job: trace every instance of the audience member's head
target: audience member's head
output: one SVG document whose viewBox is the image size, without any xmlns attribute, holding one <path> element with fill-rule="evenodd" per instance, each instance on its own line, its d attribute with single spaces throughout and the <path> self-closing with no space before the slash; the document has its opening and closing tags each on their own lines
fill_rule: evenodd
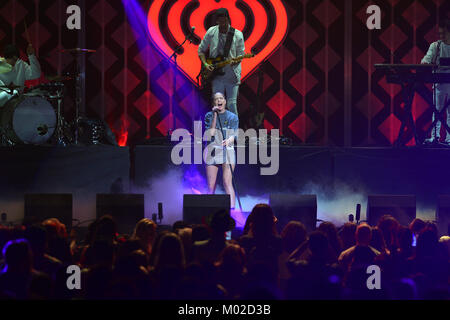
<svg viewBox="0 0 450 320">
<path fill-rule="evenodd" d="M 160 269 L 167 266 L 168 267 L 185 268 L 185 257 L 182 243 L 178 235 L 171 232 L 166 232 L 160 239 L 156 249 L 155 264 L 155 269 Z"/>
<path fill-rule="evenodd" d="M 416 218 L 410 223 L 409 228 L 416 237 L 418 236 L 420 232 L 424 229 L 426 224 L 422 219 Z"/>
<path fill-rule="evenodd" d="M 277 233 L 275 226 L 277 220 L 270 206 L 266 204 L 257 204 L 253 209 L 250 215 L 252 216 L 250 224 L 250 229 L 253 236 L 258 237 L 262 237 L 270 235 L 273 235 Z"/>
<path fill-rule="evenodd" d="M 412 250 L 413 238 L 413 233 L 409 228 L 402 226 L 400 226 L 400 227 L 397 234 L 397 245 L 400 250 L 404 252 L 408 252 Z"/>
<path fill-rule="evenodd" d="M 212 215 L 209 222 L 209 226 L 211 229 L 213 234 L 219 235 L 223 236 L 225 232 L 230 231 L 235 228 L 235 222 L 233 218 L 231 217 L 229 213 L 224 210 L 219 210 Z"/>
<path fill-rule="evenodd" d="M 371 238 L 370 245 L 371 246 L 382 253 L 386 252 L 386 245 L 384 239 L 383 233 L 382 232 L 378 227 L 374 227 L 373 229 L 372 227 L 372 234 Z"/>
<path fill-rule="evenodd" d="M 290 254 L 301 244 L 307 239 L 307 232 L 306 228 L 302 222 L 296 221 L 290 221 L 284 228 L 281 233 L 281 235 L 283 242 L 283 246 L 285 251 Z"/>
<path fill-rule="evenodd" d="M 422 232 L 427 230 L 433 232 L 438 238 L 439 232 L 437 225 L 434 222 L 428 221 L 425 224 L 425 226 L 422 231 Z"/>
<path fill-rule="evenodd" d="M 152 246 L 156 236 L 156 229 L 157 227 L 155 222 L 154 221 L 147 218 L 142 218 L 136 225 L 135 229 L 131 238 L 133 239 L 137 239 L 142 242 L 141 243 L 151 247 Z"/>
<path fill-rule="evenodd" d="M 356 244 L 356 240 L 355 235 L 357 227 L 356 223 L 350 222 L 346 222 L 342 228 L 340 235 L 341 238 L 343 243 L 343 249 L 345 250 L 355 245 Z"/>
<path fill-rule="evenodd" d="M 60 238 L 65 238 L 67 237 L 67 233 L 66 226 L 62 223 L 56 218 L 50 218 L 45 220 L 42 224 L 43 227 L 46 228 L 48 235 L 49 238 L 51 239 L 59 237 Z"/>
<path fill-rule="evenodd" d="M 192 244 L 193 246 L 192 237 L 192 228 L 188 227 L 182 229 L 178 229 L 178 233 L 177 233 L 180 238 L 182 242 L 185 255 L 186 259 L 186 263 L 191 258 Z"/>
<path fill-rule="evenodd" d="M 437 234 L 433 230 L 429 229 L 424 229 L 419 235 L 417 239 L 416 252 L 416 256 L 419 258 L 431 258 L 435 257 L 438 252 L 439 245 L 438 247 L 439 242 Z"/>
<path fill-rule="evenodd" d="M 441 243 L 447 250 L 447 256 L 450 257 L 450 236 L 443 236 L 439 239 L 439 243 Z"/>
<path fill-rule="evenodd" d="M 326 222 L 322 222 L 319 226 L 317 230 L 322 232 L 326 235 L 331 247 L 332 247 L 335 252 L 335 254 L 339 255 L 341 253 L 342 249 L 342 245 L 340 237 L 339 237 L 337 229 L 333 223 L 325 221 Z"/>
<path fill-rule="evenodd" d="M 192 228 L 192 242 L 194 243 L 198 241 L 205 241 L 209 239 L 210 239 L 210 233 L 208 229 L 205 225 L 194 225 Z"/>
<path fill-rule="evenodd" d="M 2 251 L 3 256 L 5 260 L 5 266 L 3 271 L 13 273 L 30 273 L 32 269 L 32 252 L 29 244 L 27 240 L 23 239 L 18 239 L 7 242 Z"/>
<path fill-rule="evenodd" d="M 223 249 L 219 256 L 218 260 L 215 264 L 219 269 L 225 272 L 234 273 L 240 273 L 244 272 L 245 266 L 245 253 L 244 249 L 237 244 L 230 244 Z"/>
<path fill-rule="evenodd" d="M 384 240 L 388 249 L 391 250 L 395 248 L 397 235 L 397 231 L 400 225 L 396 219 L 393 216 L 389 215 L 383 215 L 378 222 L 377 227 L 382 231 Z"/>
<path fill-rule="evenodd" d="M 370 226 L 364 223 L 362 224 L 361 224 L 357 227 L 355 236 L 357 245 L 362 246 L 368 246 L 370 243 L 372 236 L 372 231 Z"/>
<path fill-rule="evenodd" d="M 329 248 L 329 243 L 328 239 L 324 233 L 319 231 L 313 231 L 309 236 L 309 248 L 311 252 L 312 256 L 312 259 L 322 260 L 326 260 L 328 258 Z"/>
<path fill-rule="evenodd" d="M 117 232 L 116 222 L 115 221 L 112 216 L 108 215 L 105 215 L 98 219 L 98 220 L 96 224 L 95 240 L 93 241 L 102 240 L 110 241 L 112 242 L 116 240 Z"/>
<path fill-rule="evenodd" d="M 173 232 L 177 234 L 178 232 L 178 230 L 183 229 L 189 227 L 189 224 L 184 221 L 180 220 L 178 221 L 176 221 L 172 226 L 172 232 Z"/>
</svg>

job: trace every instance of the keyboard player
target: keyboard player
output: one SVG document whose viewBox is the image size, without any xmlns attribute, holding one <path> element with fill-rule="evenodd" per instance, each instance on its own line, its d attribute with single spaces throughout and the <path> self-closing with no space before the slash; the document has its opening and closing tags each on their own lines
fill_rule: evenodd
<svg viewBox="0 0 450 320">
<path fill-rule="evenodd" d="M 431 64 L 440 65 L 440 58 L 450 58 L 450 19 L 443 19 L 439 24 L 439 34 L 440 40 L 431 44 L 427 53 L 420 63 L 424 64 Z M 436 109 L 440 112 L 445 107 L 446 99 L 450 99 L 450 83 L 439 83 L 434 85 L 435 87 L 435 97 Z M 436 124 L 436 130 L 433 128 L 430 138 L 425 140 L 426 143 L 431 143 L 438 142 L 440 138 L 441 122 L 438 120 Z M 450 110 L 447 108 L 446 117 L 447 125 L 450 126 Z M 446 131 L 446 136 L 445 143 L 450 145 L 450 133 Z M 449 68 L 445 70 L 438 69 L 438 72 L 450 72 Z M 433 112 L 433 123 L 436 115 Z"/>
</svg>

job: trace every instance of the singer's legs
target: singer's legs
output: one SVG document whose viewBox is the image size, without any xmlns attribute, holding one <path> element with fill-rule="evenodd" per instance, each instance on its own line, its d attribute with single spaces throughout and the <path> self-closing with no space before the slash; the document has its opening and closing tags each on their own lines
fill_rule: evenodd
<svg viewBox="0 0 450 320">
<path fill-rule="evenodd" d="M 231 208 L 235 208 L 235 192 L 233 187 L 232 178 L 232 174 L 229 163 L 224 163 L 226 164 L 222 164 L 223 178 L 223 182 L 224 188 L 226 193 L 230 195 L 230 204 Z M 233 163 L 232 168 L 234 172 L 234 170 L 235 166 Z"/>
<path fill-rule="evenodd" d="M 234 114 L 238 115 L 237 106 L 237 98 L 239 89 L 239 85 L 238 84 L 226 83 L 225 86 L 226 95 L 227 103 L 227 107 L 229 111 L 234 113 Z"/>
<path fill-rule="evenodd" d="M 206 168 L 207 178 L 208 188 L 209 194 L 213 194 L 215 193 L 216 185 L 216 181 L 219 168 L 218 166 L 214 165 L 207 165 Z"/>
</svg>

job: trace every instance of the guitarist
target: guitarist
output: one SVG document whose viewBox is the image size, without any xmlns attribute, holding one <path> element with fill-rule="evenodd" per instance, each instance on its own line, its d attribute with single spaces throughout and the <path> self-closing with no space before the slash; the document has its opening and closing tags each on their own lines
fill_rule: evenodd
<svg viewBox="0 0 450 320">
<path fill-rule="evenodd" d="M 215 13 L 216 21 L 217 25 L 209 28 L 199 46 L 198 53 L 199 57 L 202 62 L 203 66 L 211 72 L 214 71 L 214 67 L 206 61 L 205 54 L 209 51 L 209 58 L 216 58 L 220 56 L 227 58 L 234 58 L 238 56 L 243 55 L 245 50 L 244 39 L 242 32 L 231 27 L 231 22 L 228 10 L 225 8 L 218 8 Z M 225 93 L 228 103 L 228 109 L 238 116 L 237 107 L 237 99 L 238 91 L 241 79 L 241 62 L 235 62 L 224 67 L 212 81 L 212 93 L 221 92 Z"/>
</svg>

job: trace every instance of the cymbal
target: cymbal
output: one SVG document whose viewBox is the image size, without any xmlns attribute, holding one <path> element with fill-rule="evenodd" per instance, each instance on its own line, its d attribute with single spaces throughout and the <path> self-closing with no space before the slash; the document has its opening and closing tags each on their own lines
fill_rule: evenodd
<svg viewBox="0 0 450 320">
<path fill-rule="evenodd" d="M 74 54 L 88 53 L 92 53 L 96 52 L 96 50 L 88 49 L 77 48 L 74 48 L 70 49 L 64 49 L 60 51 L 62 52 L 66 52 Z"/>
<path fill-rule="evenodd" d="M 47 78 L 46 79 L 52 82 L 60 82 L 72 80 L 74 79 L 73 77 L 66 75 L 67 76 L 53 75 L 49 75 L 45 77 Z"/>
<path fill-rule="evenodd" d="M 14 90 L 21 89 L 25 88 L 25 86 L 19 86 L 12 84 L 9 86 L 0 86 L 0 91 L 4 91 L 11 92 Z"/>
<path fill-rule="evenodd" d="M 6 88 L 11 89 L 9 88 L 16 89 L 25 88 L 25 86 L 21 86 L 13 84 L 11 84 L 7 86 L 6 85 L 0 86 L 0 88 L 4 88 L 2 89 Z"/>
<path fill-rule="evenodd" d="M 0 74 L 7 73 L 11 71 L 13 67 L 5 61 L 4 60 L 0 60 Z"/>
</svg>

